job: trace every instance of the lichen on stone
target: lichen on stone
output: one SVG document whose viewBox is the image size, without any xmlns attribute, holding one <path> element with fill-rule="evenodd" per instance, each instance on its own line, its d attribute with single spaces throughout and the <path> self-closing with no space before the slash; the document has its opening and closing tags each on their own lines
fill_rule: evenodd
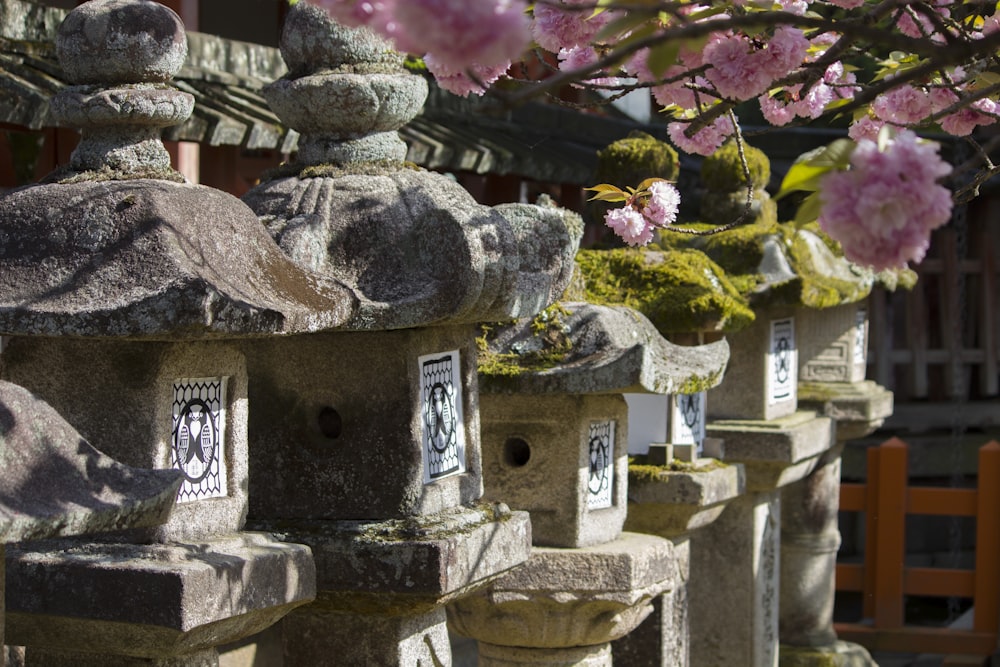
<svg viewBox="0 0 1000 667">
<path fill-rule="evenodd" d="M 676 459 L 665 465 L 655 465 L 647 463 L 647 455 L 635 455 L 628 458 L 628 472 L 630 484 L 658 482 L 664 473 L 702 473 L 728 467 L 727 463 L 714 459 L 702 459 L 692 462 L 687 462 Z"/>
<path fill-rule="evenodd" d="M 128 181 L 144 179 L 160 180 L 178 183 L 185 183 L 186 179 L 182 174 L 171 168 L 143 167 L 125 170 L 117 170 L 107 166 L 97 170 L 77 171 L 68 166 L 64 166 L 57 169 L 40 181 L 42 183 L 71 184 L 89 182 L 120 181 Z"/>
<path fill-rule="evenodd" d="M 675 181 L 679 172 L 678 154 L 669 144 L 643 132 L 633 131 L 628 137 L 614 142 L 598 152 L 598 164 L 596 175 L 598 182 L 620 183 L 635 186 L 647 178 L 656 177 Z"/>
<path fill-rule="evenodd" d="M 585 290 L 586 300 L 593 303 L 630 306 L 645 315 L 661 333 L 712 331 L 736 331 L 753 322 L 754 314 L 721 268 L 705 254 L 696 250 L 679 248 L 667 252 L 642 249 L 584 250 L 577 254 L 577 263 L 586 285 Z"/>
<path fill-rule="evenodd" d="M 499 329 L 514 323 L 480 324 L 481 334 L 476 340 L 479 352 L 477 370 L 480 375 L 495 378 L 513 377 L 528 372 L 535 372 L 547 370 L 557 366 L 565 360 L 572 349 L 572 343 L 568 335 L 568 329 L 564 319 L 572 315 L 561 303 L 556 303 L 543 310 L 532 319 L 530 326 L 532 337 L 526 341 L 517 341 L 510 352 L 500 352 L 492 349 L 490 344 Z"/>
<path fill-rule="evenodd" d="M 735 140 L 729 140 L 702 162 L 701 177 L 706 188 L 712 192 L 733 192 L 741 190 L 748 185 L 739 153 L 739 148 Z M 755 189 L 763 189 L 769 184 L 771 174 L 770 163 L 763 151 L 744 143 L 743 152 L 750 175 L 750 180 Z"/>
</svg>

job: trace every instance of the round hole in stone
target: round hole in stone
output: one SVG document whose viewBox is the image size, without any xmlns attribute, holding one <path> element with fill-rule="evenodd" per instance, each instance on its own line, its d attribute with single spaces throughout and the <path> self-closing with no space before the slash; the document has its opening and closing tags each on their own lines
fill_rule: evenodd
<svg viewBox="0 0 1000 667">
<path fill-rule="evenodd" d="M 327 439 L 335 439 L 340 436 L 342 429 L 342 419 L 338 411 L 331 407 L 325 407 L 320 410 L 318 417 L 318 425 L 321 432 Z"/>
<path fill-rule="evenodd" d="M 531 449 L 528 443 L 524 439 L 517 437 L 511 437 L 504 443 L 504 460 L 506 464 L 515 467 L 521 467 L 527 464 L 531 455 Z"/>
</svg>

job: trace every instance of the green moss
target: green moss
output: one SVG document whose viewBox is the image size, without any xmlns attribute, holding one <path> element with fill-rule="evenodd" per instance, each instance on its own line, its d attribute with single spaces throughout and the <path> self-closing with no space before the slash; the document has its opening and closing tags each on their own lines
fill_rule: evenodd
<svg viewBox="0 0 1000 667">
<path fill-rule="evenodd" d="M 601 183 L 607 182 L 617 184 L 623 187 L 628 185 L 635 186 L 647 178 L 656 177 L 673 181 L 677 178 L 679 171 L 678 154 L 669 144 L 643 132 L 633 131 L 628 137 L 612 143 L 598 153 L 597 180 Z"/>
<path fill-rule="evenodd" d="M 714 459 L 703 459 L 699 462 L 690 463 L 675 459 L 666 465 L 652 465 L 645 462 L 646 458 L 643 454 L 629 458 L 628 472 L 630 484 L 656 482 L 660 480 L 663 473 L 677 472 L 690 473 L 701 473 L 728 467 L 727 463 Z"/>
<path fill-rule="evenodd" d="M 679 233 L 662 233 L 657 243 L 663 248 L 693 248 L 703 252 L 724 269 L 735 289 L 755 307 L 777 304 L 803 305 L 807 307 L 820 309 L 861 300 L 869 294 L 872 283 L 871 277 L 861 272 L 852 275 L 846 268 L 836 276 L 818 268 L 815 254 L 823 248 L 813 248 L 797 227 L 790 223 L 781 224 L 771 221 L 760 220 L 721 233 L 704 236 L 687 235 Z M 777 238 L 796 277 L 766 290 L 761 289 L 765 277 L 758 270 L 764 257 L 765 241 L 770 238 Z M 839 245 L 824 234 L 816 225 L 805 225 L 801 230 L 815 235 L 835 258 L 843 257 Z M 714 226 L 704 223 L 686 225 L 691 229 L 708 230 Z"/>
<path fill-rule="evenodd" d="M 532 344 L 524 346 L 522 351 L 496 352 L 491 347 L 491 342 L 500 328 L 514 323 L 481 324 L 481 335 L 476 340 L 478 351 L 477 371 L 480 375 L 494 378 L 515 377 L 527 372 L 539 372 L 553 368 L 563 362 L 572 349 L 572 343 L 568 335 L 565 320 L 572 313 L 561 304 L 556 303 L 540 312 L 531 322 Z"/>
<path fill-rule="evenodd" d="M 704 184 L 709 192 L 732 192 L 745 188 L 747 184 L 737 144 L 734 140 L 729 140 L 702 162 L 701 174 Z M 763 189 L 769 183 L 771 174 L 769 158 L 760 150 L 744 143 L 743 148 L 752 183 L 756 189 Z"/>
<path fill-rule="evenodd" d="M 832 651 L 820 648 L 790 646 L 781 644 L 779 655 L 779 667 L 838 667 L 849 663 L 844 657 Z"/>
<path fill-rule="evenodd" d="M 161 180 L 184 184 L 186 180 L 183 175 L 171 168 L 146 168 L 134 170 L 117 170 L 106 166 L 101 169 L 79 172 L 67 167 L 60 168 L 46 176 L 41 182 L 48 183 L 71 184 L 89 182 L 120 181 L 146 179 Z"/>
<path fill-rule="evenodd" d="M 678 249 L 667 252 L 632 249 L 603 250 L 584 250 L 577 254 L 577 263 L 585 280 L 587 300 L 593 303 L 630 306 L 645 315 L 661 333 L 709 331 L 736 331 L 753 322 L 753 313 L 721 268 L 703 253 L 689 249 Z"/>
<path fill-rule="evenodd" d="M 694 376 L 690 377 L 677 389 L 675 393 L 680 394 L 693 394 L 708 390 L 718 385 L 724 372 L 724 369 L 720 369 L 705 376 Z"/>
</svg>

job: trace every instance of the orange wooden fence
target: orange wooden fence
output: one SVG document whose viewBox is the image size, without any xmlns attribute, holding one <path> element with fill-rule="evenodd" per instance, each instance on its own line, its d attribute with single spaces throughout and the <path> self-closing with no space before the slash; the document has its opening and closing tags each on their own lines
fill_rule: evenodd
<svg viewBox="0 0 1000 667">
<path fill-rule="evenodd" d="M 1000 618 L 1000 443 L 990 442 L 979 449 L 978 489 L 910 487 L 907 482 L 907 444 L 895 438 L 868 450 L 867 484 L 841 484 L 840 510 L 867 513 L 864 564 L 837 564 L 837 590 L 863 592 L 863 622 L 835 625 L 840 638 L 861 644 L 872 650 L 922 653 L 988 656 L 996 651 Z M 905 566 L 905 519 L 908 514 L 976 517 L 975 570 L 916 567 Z M 974 618 L 972 630 L 908 626 L 904 617 L 904 595 L 973 598 Z"/>
</svg>

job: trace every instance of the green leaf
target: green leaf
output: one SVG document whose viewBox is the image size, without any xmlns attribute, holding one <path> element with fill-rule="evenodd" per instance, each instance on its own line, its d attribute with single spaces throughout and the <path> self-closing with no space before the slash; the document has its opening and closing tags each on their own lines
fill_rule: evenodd
<svg viewBox="0 0 1000 667">
<path fill-rule="evenodd" d="M 609 184 L 600 184 L 596 186 L 585 188 L 585 190 L 593 191 L 597 193 L 587 201 L 592 201 L 597 200 L 611 202 L 623 202 L 628 200 L 629 195 L 616 186 Z"/>
<path fill-rule="evenodd" d="M 615 203 L 628 201 L 629 197 L 623 193 L 622 194 L 611 192 L 606 192 L 604 193 L 600 193 L 588 199 L 588 201 L 603 201 Z"/>
<path fill-rule="evenodd" d="M 820 212 L 820 198 L 816 191 L 807 196 L 797 210 L 794 220 L 795 224 L 799 226 L 815 221 L 818 217 Z"/>
<path fill-rule="evenodd" d="M 845 169 L 849 164 L 850 157 L 856 146 L 855 142 L 850 139 L 842 138 L 832 142 L 827 146 L 821 149 L 819 153 L 808 160 L 809 164 L 816 167 L 830 167 L 838 169 Z"/>
<path fill-rule="evenodd" d="M 796 162 L 789 170 L 782 181 L 779 191 L 773 199 L 778 200 L 796 191 L 816 191 L 819 186 L 819 179 L 832 168 L 827 167 L 818 167 L 805 163 Z"/>
</svg>

